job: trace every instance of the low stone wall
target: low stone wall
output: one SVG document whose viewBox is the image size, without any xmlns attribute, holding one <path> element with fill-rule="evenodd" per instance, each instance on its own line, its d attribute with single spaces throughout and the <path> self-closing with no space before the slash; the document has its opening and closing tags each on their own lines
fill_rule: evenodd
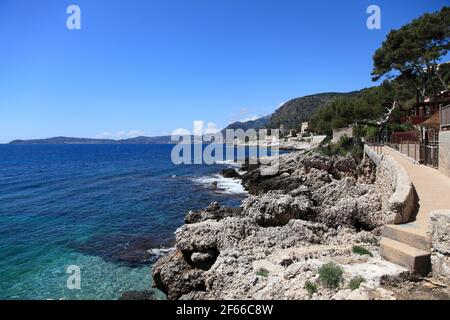
<svg viewBox="0 0 450 320">
<path fill-rule="evenodd" d="M 439 170 L 445 175 L 446 175 L 450 177 L 450 131 L 441 131 L 439 135 Z"/>
<path fill-rule="evenodd" d="M 364 147 L 365 154 L 377 165 L 377 177 L 381 177 L 389 180 L 393 190 L 393 193 L 389 199 L 385 209 L 386 213 L 386 224 L 402 224 L 410 222 L 414 217 L 414 215 L 418 207 L 418 201 L 414 187 L 407 173 L 404 168 L 388 155 L 379 155 L 366 144 Z"/>
<path fill-rule="evenodd" d="M 432 241 L 432 250 L 431 259 L 433 275 L 443 281 L 448 285 L 450 285 L 450 210 L 441 210 L 430 213 L 431 220 L 429 234 Z"/>
</svg>

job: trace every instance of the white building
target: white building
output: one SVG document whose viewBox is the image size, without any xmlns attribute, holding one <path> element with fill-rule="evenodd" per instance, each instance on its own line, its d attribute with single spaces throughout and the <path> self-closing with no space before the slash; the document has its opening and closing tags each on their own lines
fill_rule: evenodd
<svg viewBox="0 0 450 320">
<path fill-rule="evenodd" d="M 303 135 L 308 131 L 309 127 L 309 123 L 307 122 L 303 122 L 301 125 L 301 135 Z"/>
</svg>

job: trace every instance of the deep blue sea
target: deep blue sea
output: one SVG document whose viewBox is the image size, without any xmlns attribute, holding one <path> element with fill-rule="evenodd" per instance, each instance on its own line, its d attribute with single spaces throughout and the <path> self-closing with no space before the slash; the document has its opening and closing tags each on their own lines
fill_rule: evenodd
<svg viewBox="0 0 450 320">
<path fill-rule="evenodd" d="M 141 291 L 151 289 L 151 264 L 154 257 L 148 254 L 148 249 L 173 247 L 174 231 L 183 224 L 184 217 L 188 210 L 201 208 L 216 200 L 223 205 L 238 206 L 245 195 L 239 183 L 216 175 L 225 165 L 173 165 L 170 158 L 172 146 L 168 145 L 0 145 L 0 299 L 118 299 L 124 291 Z M 66 285 L 68 276 L 66 270 L 71 264 L 81 267 L 81 290 L 69 290 Z M 212 181 L 218 181 L 219 190 L 214 190 L 211 186 Z"/>
</svg>

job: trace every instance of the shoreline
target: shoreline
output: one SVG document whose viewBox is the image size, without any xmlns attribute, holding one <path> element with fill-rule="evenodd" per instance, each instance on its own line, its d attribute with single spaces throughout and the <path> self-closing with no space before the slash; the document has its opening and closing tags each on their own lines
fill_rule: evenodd
<svg viewBox="0 0 450 320">
<path fill-rule="evenodd" d="M 356 164 L 349 158 L 339 159 L 333 164 L 328 163 L 328 159 L 315 155 L 308 159 L 310 151 L 295 151 L 283 156 L 284 161 L 279 174 L 266 180 L 271 182 L 266 184 L 256 172 L 260 167 L 243 164 L 242 170 L 247 172 L 242 176 L 242 182 L 249 193 L 239 209 L 225 208 L 215 202 L 203 210 L 189 212 L 185 220 L 186 224 L 176 231 L 176 250 L 156 262 L 153 268 L 154 286 L 165 293 L 169 299 L 281 299 L 330 298 L 342 290 L 336 291 L 325 289 L 314 297 L 309 295 L 304 288 L 296 288 L 290 297 L 280 297 L 276 292 L 289 292 L 292 285 L 292 278 L 286 281 L 285 273 L 295 265 L 305 271 L 297 271 L 297 276 L 303 277 L 303 283 L 312 279 L 313 269 L 323 265 L 327 259 L 346 260 L 349 267 L 344 267 L 353 277 L 359 272 L 370 278 L 370 274 L 360 271 L 377 265 L 385 274 L 396 275 L 403 273 L 404 269 L 384 261 L 376 254 L 376 237 L 372 232 L 379 234 L 381 225 L 381 207 L 373 211 L 379 214 L 379 221 L 365 221 L 373 231 L 357 231 L 349 218 L 337 222 L 325 216 L 312 218 L 315 203 L 308 199 L 310 190 L 306 190 L 303 182 L 290 186 L 292 170 L 298 163 L 309 162 L 304 166 L 309 169 L 302 173 L 310 175 L 311 183 L 320 185 L 309 187 L 321 190 L 331 183 L 343 183 L 349 188 L 358 187 L 353 180 L 356 170 Z M 372 252 L 370 256 L 365 257 L 352 253 L 352 248 L 349 243 L 361 244 L 364 237 L 372 240 L 362 243 Z M 380 293 L 379 281 L 382 275 L 378 275 L 367 280 L 370 291 Z M 275 279 L 285 286 L 282 291 L 264 288 Z M 315 265 L 311 265 L 302 260 L 305 254 L 314 257 Z M 331 176 L 339 174 L 343 175 L 334 181 L 327 181 Z M 267 277 L 257 275 L 262 270 L 268 273 Z M 236 233 L 243 236 L 236 239 L 229 237 Z M 236 283 L 233 278 L 243 279 L 242 283 Z M 286 265 L 286 259 L 291 260 L 295 255 L 295 260 Z M 370 207 L 370 201 L 366 200 L 366 209 Z M 318 171 L 329 171 L 325 176 Z M 295 178 L 298 183 L 302 180 L 300 176 Z M 257 284 L 252 288 L 246 286 L 253 283 Z M 342 189 L 341 184 L 332 187 Z M 331 172 L 339 167 L 340 171 Z M 241 262 L 240 257 L 247 257 Z"/>
</svg>

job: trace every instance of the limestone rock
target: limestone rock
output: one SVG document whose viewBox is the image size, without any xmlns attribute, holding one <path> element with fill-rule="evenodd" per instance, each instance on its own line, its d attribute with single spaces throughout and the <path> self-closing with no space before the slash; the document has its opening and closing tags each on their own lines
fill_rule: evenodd
<svg viewBox="0 0 450 320">
<path fill-rule="evenodd" d="M 241 208 L 235 209 L 222 207 L 217 203 L 213 203 L 203 210 L 189 212 L 186 218 L 186 224 L 176 232 L 176 251 L 160 259 L 153 268 L 154 285 L 167 294 L 170 299 L 370 299 L 392 299 L 390 293 L 379 288 L 373 281 L 352 292 L 345 287 L 340 290 L 328 289 L 319 284 L 318 269 L 322 264 L 332 261 L 355 273 L 360 272 L 357 266 L 366 263 L 368 258 L 355 255 L 352 251 L 353 245 L 362 245 L 375 253 L 378 240 L 377 233 L 384 222 L 383 214 L 390 184 L 374 180 L 373 166 L 368 163 L 358 166 L 352 157 L 326 157 L 316 153 L 293 152 L 280 156 L 278 172 L 270 175 L 264 175 L 260 165 L 244 164 L 242 170 L 247 171 L 242 177 L 243 184 L 250 194 L 242 203 Z M 442 249 L 446 236 L 438 232 L 436 247 Z M 308 281 L 317 285 L 317 291 L 312 293 L 304 287 Z M 368 268 L 377 268 L 376 263 Z"/>
<path fill-rule="evenodd" d="M 429 235 L 432 241 L 432 253 L 431 258 L 433 275 L 439 278 L 448 285 L 450 286 L 450 210 L 442 210 L 431 213 L 430 218 L 431 219 Z"/>
<path fill-rule="evenodd" d="M 153 267 L 153 272 L 154 286 L 166 294 L 169 299 L 178 299 L 184 294 L 194 291 L 201 291 L 204 287 L 204 271 L 195 269 L 188 265 L 180 251 L 176 251 L 158 260 Z"/>
<path fill-rule="evenodd" d="M 291 219 L 302 219 L 306 220 L 311 213 L 310 209 L 313 205 L 312 201 L 305 196 L 299 195 L 296 197 L 277 191 L 271 191 L 258 197 L 254 196 L 249 197 L 243 201 L 242 208 L 245 213 L 245 215 L 254 219 L 258 225 L 267 227 L 270 226 L 279 226 L 286 225 Z"/>
</svg>

